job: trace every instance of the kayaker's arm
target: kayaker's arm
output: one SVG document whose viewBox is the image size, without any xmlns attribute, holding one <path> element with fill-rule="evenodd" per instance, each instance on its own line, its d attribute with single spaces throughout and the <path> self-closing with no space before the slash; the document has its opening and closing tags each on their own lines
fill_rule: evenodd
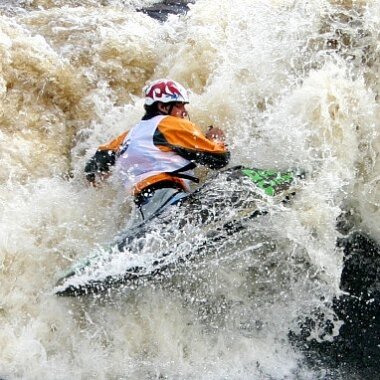
<svg viewBox="0 0 380 380">
<path fill-rule="evenodd" d="M 185 148 L 177 147 L 173 147 L 173 151 L 174 151 L 186 159 L 208 167 L 212 169 L 220 169 L 226 166 L 229 162 L 230 156 L 230 152 L 226 151 L 221 153 L 202 151 L 193 150 Z"/>
<path fill-rule="evenodd" d="M 92 157 L 86 163 L 84 171 L 87 179 L 92 185 L 96 185 L 96 179 L 97 177 L 101 179 L 105 177 L 109 174 L 111 167 L 115 165 L 117 153 L 126 136 L 129 131 L 126 131 L 113 140 L 107 143 L 100 146 Z"/>
<path fill-rule="evenodd" d="M 90 159 L 86 164 L 84 169 L 86 176 L 86 178 L 90 183 L 95 184 L 96 178 L 97 175 L 101 175 L 105 174 L 109 172 L 111 166 L 115 165 L 116 153 L 111 150 L 97 150 L 96 152 Z"/>
<path fill-rule="evenodd" d="M 210 167 L 212 169 L 220 169 L 228 164 L 230 157 L 230 153 L 223 142 L 211 135 L 207 137 L 196 125 L 187 120 L 178 121 L 178 118 L 174 118 L 169 116 L 161 121 L 157 128 L 153 138 L 154 144 L 164 151 L 172 150 L 188 160 Z M 217 128 L 213 128 L 214 134 L 218 129 Z M 218 137 L 222 137 L 222 133 L 219 132 Z"/>
</svg>

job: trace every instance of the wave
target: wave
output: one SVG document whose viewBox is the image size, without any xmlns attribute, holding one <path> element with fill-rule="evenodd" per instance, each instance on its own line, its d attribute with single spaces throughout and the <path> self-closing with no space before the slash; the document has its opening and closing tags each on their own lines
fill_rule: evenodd
<svg viewBox="0 0 380 380">
<path fill-rule="evenodd" d="M 345 251 L 335 243 L 352 229 L 370 235 L 374 245 L 380 240 L 378 208 L 379 151 L 378 56 L 379 5 L 373 2 L 329 1 L 196 1 L 179 14 L 168 14 L 165 23 L 138 10 L 157 7 L 157 1 L 107 1 L 14 0 L 0 6 L 0 151 L 1 267 L 0 308 L 1 330 L 0 377 L 7 379 L 129 378 L 273 378 L 360 378 L 360 371 L 333 365 L 323 369 L 308 362 L 306 354 L 289 339 L 289 331 L 300 334 L 304 321 L 314 317 L 316 312 L 332 325 L 320 334 L 316 323 L 309 336 L 317 342 L 337 340 L 344 321 L 334 305 L 342 293 L 341 280 Z M 141 87 L 152 78 L 171 76 L 191 89 L 190 119 L 203 127 L 214 124 L 225 129 L 232 154 L 232 164 L 276 169 L 303 168 L 310 174 L 288 209 L 274 209 L 262 223 L 252 223 L 248 232 L 223 247 L 225 262 L 215 257 L 201 265 L 185 268 L 173 277 L 103 297 L 94 297 L 65 300 L 51 294 L 59 271 L 97 246 L 106 244 L 128 223 L 132 202 L 112 176 L 100 189 L 87 188 L 83 176 L 83 166 L 96 147 L 134 125 L 142 115 Z M 345 214 L 346 231 L 336 227 L 340 216 Z"/>
</svg>

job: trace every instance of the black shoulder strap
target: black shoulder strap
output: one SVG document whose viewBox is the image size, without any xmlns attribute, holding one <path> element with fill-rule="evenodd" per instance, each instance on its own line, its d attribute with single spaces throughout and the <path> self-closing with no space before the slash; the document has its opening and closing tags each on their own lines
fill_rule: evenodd
<svg viewBox="0 0 380 380">
<path fill-rule="evenodd" d="M 182 173 L 193 169 L 197 166 L 196 165 L 194 162 L 190 162 L 190 163 L 179 169 L 169 172 L 165 173 L 175 177 L 186 179 L 192 181 L 196 183 L 199 183 L 199 178 L 189 175 Z"/>
</svg>

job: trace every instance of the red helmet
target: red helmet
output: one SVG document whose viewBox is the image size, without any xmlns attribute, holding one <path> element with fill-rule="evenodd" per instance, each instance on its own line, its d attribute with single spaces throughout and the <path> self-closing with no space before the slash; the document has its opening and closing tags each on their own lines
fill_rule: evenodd
<svg viewBox="0 0 380 380">
<path fill-rule="evenodd" d="M 176 82 L 172 80 L 168 79 L 159 79 L 154 81 L 148 85 L 143 89 L 145 97 L 145 105 L 149 106 L 157 102 L 168 103 L 172 102 L 176 102 L 189 103 L 188 95 L 187 91 L 183 86 Z"/>
</svg>

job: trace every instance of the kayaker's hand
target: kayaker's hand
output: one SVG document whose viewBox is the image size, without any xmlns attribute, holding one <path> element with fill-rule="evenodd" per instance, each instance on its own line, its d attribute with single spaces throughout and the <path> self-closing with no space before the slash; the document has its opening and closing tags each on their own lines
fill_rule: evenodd
<svg viewBox="0 0 380 380">
<path fill-rule="evenodd" d="M 86 182 L 88 186 L 93 187 L 101 187 L 103 182 L 112 174 L 108 172 L 106 173 L 98 173 L 98 175 L 93 174 L 93 173 L 86 175 Z"/>
<path fill-rule="evenodd" d="M 223 131 L 220 128 L 216 127 L 210 126 L 209 125 L 208 130 L 205 135 L 210 140 L 217 142 L 224 142 L 225 140 L 225 135 Z"/>
</svg>

